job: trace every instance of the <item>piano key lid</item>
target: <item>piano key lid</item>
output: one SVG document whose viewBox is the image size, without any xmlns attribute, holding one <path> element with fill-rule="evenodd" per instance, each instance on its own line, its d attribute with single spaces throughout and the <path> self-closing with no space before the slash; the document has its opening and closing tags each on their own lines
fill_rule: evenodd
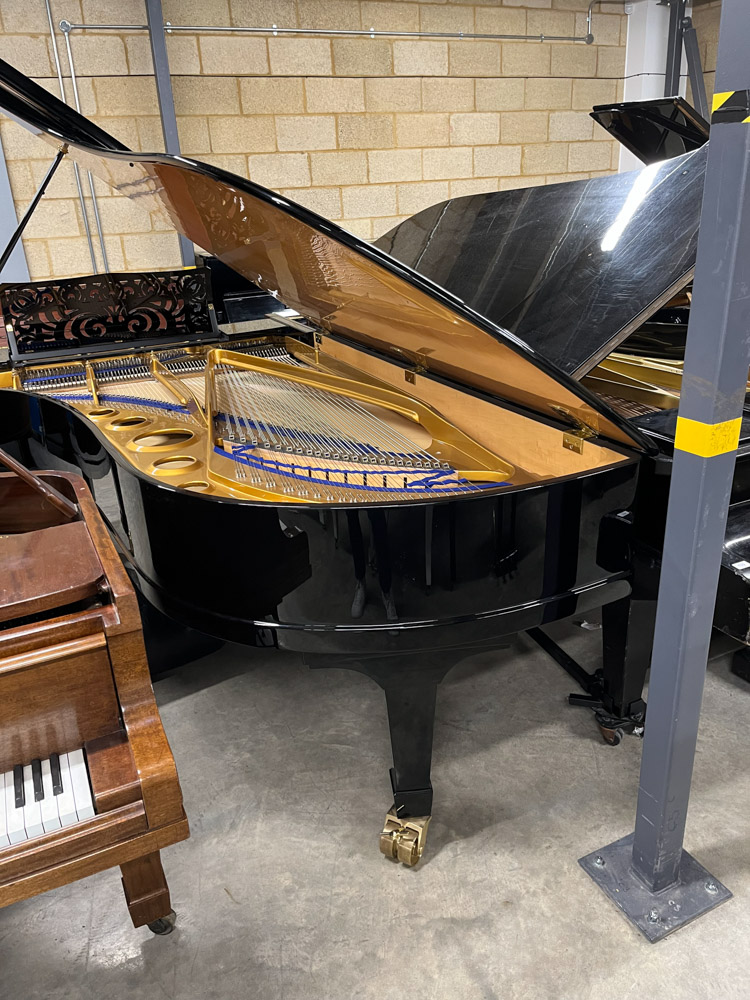
<svg viewBox="0 0 750 1000">
<path fill-rule="evenodd" d="M 133 152 L 0 59 L 0 108 L 51 144 L 68 143 L 70 157 L 120 193 L 133 198 L 179 232 L 264 289 L 276 293 L 288 308 L 296 310 L 318 330 L 398 363 L 405 370 L 405 381 L 420 374 L 443 380 L 539 417 L 574 435 L 596 436 L 639 451 L 655 451 L 648 438 L 592 393 L 516 337 L 443 288 L 372 245 L 288 199 L 227 171 L 178 155 Z"/>
</svg>

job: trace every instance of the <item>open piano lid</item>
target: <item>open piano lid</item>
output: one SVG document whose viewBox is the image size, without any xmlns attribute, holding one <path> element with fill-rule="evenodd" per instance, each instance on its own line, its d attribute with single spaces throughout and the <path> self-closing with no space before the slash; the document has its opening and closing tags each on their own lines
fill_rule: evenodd
<svg viewBox="0 0 750 1000">
<path fill-rule="evenodd" d="M 708 142 L 710 125 L 683 97 L 675 96 L 642 101 L 620 102 L 614 104 L 594 106 L 590 116 L 644 163 L 649 164 L 680 155 L 698 148 Z"/>
<path fill-rule="evenodd" d="M 324 329 L 348 341 L 424 369 L 542 416 L 560 426 L 587 426 L 609 440 L 650 452 L 654 448 L 640 431 L 522 341 L 433 282 L 332 223 L 281 196 L 226 171 L 181 156 L 134 153 L 0 59 L 0 109 L 55 146 L 68 143 L 69 156 L 113 187 L 172 224 L 179 232 Z"/>
<path fill-rule="evenodd" d="M 474 195 L 450 200 L 407 219 L 377 241 L 375 245 L 457 295 L 476 311 L 516 335 L 575 380 L 583 377 L 691 280 L 694 271 L 707 151 L 706 144 L 692 152 L 630 172 L 546 186 Z"/>
</svg>

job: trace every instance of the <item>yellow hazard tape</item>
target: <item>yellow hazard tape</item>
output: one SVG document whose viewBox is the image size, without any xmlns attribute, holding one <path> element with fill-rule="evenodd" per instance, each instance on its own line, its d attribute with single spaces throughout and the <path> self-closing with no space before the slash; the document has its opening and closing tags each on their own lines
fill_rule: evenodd
<svg viewBox="0 0 750 1000">
<path fill-rule="evenodd" d="M 712 102 L 712 124 L 737 123 L 750 123 L 750 93 L 746 90 L 719 92 L 714 94 Z"/>
<path fill-rule="evenodd" d="M 738 446 L 742 417 L 714 424 L 709 424 L 678 416 L 675 440 L 675 448 L 701 457 L 708 458 L 736 450 Z"/>
<path fill-rule="evenodd" d="M 729 98 L 736 92 L 731 91 L 729 92 L 722 92 L 713 94 L 712 108 L 712 112 L 716 111 L 726 103 Z"/>
</svg>

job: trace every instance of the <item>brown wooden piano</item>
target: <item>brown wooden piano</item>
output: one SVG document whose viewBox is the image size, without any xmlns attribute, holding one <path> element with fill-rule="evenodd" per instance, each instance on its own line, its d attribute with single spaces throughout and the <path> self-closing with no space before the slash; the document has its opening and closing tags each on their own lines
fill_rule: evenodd
<svg viewBox="0 0 750 1000">
<path fill-rule="evenodd" d="M 0 461 L 15 471 L 0 474 L 0 907 L 118 865 L 132 923 L 162 934 L 171 931 L 175 920 L 159 851 L 189 836 L 177 772 L 151 688 L 136 596 L 86 485 L 79 476 L 61 472 L 31 473 L 0 451 Z"/>
</svg>

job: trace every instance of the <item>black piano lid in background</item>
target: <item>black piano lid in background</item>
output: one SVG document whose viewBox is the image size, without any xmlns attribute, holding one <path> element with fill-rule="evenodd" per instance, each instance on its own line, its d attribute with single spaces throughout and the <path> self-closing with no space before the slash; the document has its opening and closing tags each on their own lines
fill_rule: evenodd
<svg viewBox="0 0 750 1000">
<path fill-rule="evenodd" d="M 649 164 L 690 152 L 702 146 L 708 141 L 710 125 L 683 97 L 675 96 L 642 101 L 623 102 L 594 106 L 591 117 L 644 163 Z"/>
<path fill-rule="evenodd" d="M 178 155 L 124 151 L 112 138 L 0 59 L 0 107 L 50 144 L 69 143 L 69 156 L 108 183 L 115 191 L 129 196 L 265 290 L 341 339 L 379 352 L 405 364 L 422 364 L 435 374 L 540 415 L 560 426 L 582 423 L 596 427 L 601 437 L 649 452 L 654 449 L 649 439 L 592 393 L 507 330 L 431 280 L 309 210 L 227 171 Z"/>
<path fill-rule="evenodd" d="M 691 279 L 694 268 L 707 150 L 705 145 L 691 153 L 634 171 L 581 181 L 462 197 L 434 206 L 401 223 L 377 241 L 376 245 L 464 300 L 470 307 L 517 335 L 561 370 L 580 379 Z"/>
</svg>

